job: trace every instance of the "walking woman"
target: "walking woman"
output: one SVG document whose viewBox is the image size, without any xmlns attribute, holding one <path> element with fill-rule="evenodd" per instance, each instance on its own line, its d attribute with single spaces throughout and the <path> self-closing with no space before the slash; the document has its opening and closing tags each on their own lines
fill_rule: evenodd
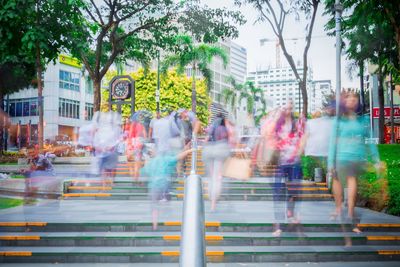
<svg viewBox="0 0 400 267">
<path fill-rule="evenodd" d="M 330 142 L 328 160 L 328 170 L 333 178 L 332 185 L 336 208 L 332 218 L 338 217 L 342 219 L 343 188 L 347 185 L 347 201 L 348 207 L 347 216 L 347 220 L 352 223 L 352 231 L 356 233 L 361 232 L 356 223 L 355 207 L 357 191 L 357 180 L 364 171 L 370 159 L 380 171 L 382 165 L 379 161 L 379 156 L 375 144 L 366 144 L 365 138 L 369 136 L 369 123 L 368 118 L 356 115 L 359 107 L 359 100 L 357 95 L 353 92 L 344 92 L 341 97 L 341 107 L 338 115 L 333 125 L 333 131 Z M 351 245 L 350 240 L 346 240 L 346 245 Z"/>
<path fill-rule="evenodd" d="M 217 202 L 220 196 L 222 188 L 222 171 L 223 165 L 225 161 L 230 154 L 230 148 L 229 141 L 232 134 L 230 130 L 231 129 L 230 124 L 226 118 L 222 114 L 218 114 L 215 120 L 209 129 L 209 133 L 207 143 L 203 150 L 203 159 L 207 167 L 208 175 L 210 179 L 209 186 L 208 190 L 211 202 L 211 211 L 215 211 Z"/>
</svg>

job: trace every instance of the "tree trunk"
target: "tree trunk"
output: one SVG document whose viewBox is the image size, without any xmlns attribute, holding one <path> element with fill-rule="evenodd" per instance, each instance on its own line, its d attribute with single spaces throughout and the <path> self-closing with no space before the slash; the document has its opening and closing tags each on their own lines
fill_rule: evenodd
<svg viewBox="0 0 400 267">
<path fill-rule="evenodd" d="M 192 112 L 196 114 L 196 103 L 197 105 L 196 96 L 196 63 L 193 63 L 192 70 Z"/>
<path fill-rule="evenodd" d="M 359 63 L 359 67 L 360 85 L 360 100 L 361 114 L 364 114 L 365 110 L 365 100 L 364 83 L 364 62 L 362 59 Z"/>
<path fill-rule="evenodd" d="M 303 101 L 303 107 L 302 112 L 305 118 L 307 118 L 308 110 L 308 103 L 307 90 L 306 81 L 301 81 L 300 84 L 301 93 Z M 300 113 L 299 116 L 301 115 Z"/>
<path fill-rule="evenodd" d="M 99 111 L 100 111 L 101 101 L 101 80 L 99 79 L 93 79 L 94 98 L 93 102 L 94 106 L 94 112 Z"/>
<path fill-rule="evenodd" d="M 384 124 L 385 120 L 384 115 L 384 95 L 383 80 L 384 78 L 382 72 L 382 66 L 379 66 L 378 75 L 378 94 L 379 114 L 378 124 L 379 130 L 379 143 L 382 144 L 385 142 L 384 137 Z"/>
<path fill-rule="evenodd" d="M 42 68 L 40 50 L 39 44 L 37 42 L 36 47 L 36 64 L 38 93 L 38 101 L 39 115 L 38 136 L 38 142 L 40 151 L 44 150 L 43 149 L 44 129 L 44 110 L 43 91 L 42 72 Z"/>
</svg>

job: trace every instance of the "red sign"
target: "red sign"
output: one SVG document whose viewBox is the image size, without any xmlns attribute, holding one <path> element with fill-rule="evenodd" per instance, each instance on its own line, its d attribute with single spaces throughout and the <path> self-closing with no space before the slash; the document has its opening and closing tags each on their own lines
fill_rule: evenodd
<svg viewBox="0 0 400 267">
<path fill-rule="evenodd" d="M 379 109 L 378 107 L 374 107 L 372 112 L 373 118 L 379 118 Z M 394 113 L 394 117 L 400 117 L 400 107 L 394 107 L 393 109 Z M 384 116 L 387 118 L 391 117 L 390 116 L 390 107 L 385 107 L 384 110 Z"/>
</svg>

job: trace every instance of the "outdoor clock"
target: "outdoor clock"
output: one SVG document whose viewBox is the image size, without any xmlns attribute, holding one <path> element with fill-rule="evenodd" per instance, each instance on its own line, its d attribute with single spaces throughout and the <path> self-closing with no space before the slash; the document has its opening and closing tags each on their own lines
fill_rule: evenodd
<svg viewBox="0 0 400 267">
<path fill-rule="evenodd" d="M 122 80 L 118 81 L 113 84 L 111 94 L 112 94 L 112 98 L 115 99 L 121 100 L 126 99 L 130 97 L 130 91 L 131 84 L 129 81 L 125 80 Z"/>
</svg>

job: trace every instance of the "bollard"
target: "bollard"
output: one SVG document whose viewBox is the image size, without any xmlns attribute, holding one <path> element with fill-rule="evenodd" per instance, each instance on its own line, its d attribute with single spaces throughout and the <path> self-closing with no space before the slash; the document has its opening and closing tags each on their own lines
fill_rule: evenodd
<svg viewBox="0 0 400 267">
<path fill-rule="evenodd" d="M 192 157 L 192 166 L 190 175 L 186 179 L 184 189 L 184 195 L 183 214 L 181 234 L 180 253 L 180 257 L 179 261 L 181 267 L 202 267 L 206 266 L 205 236 L 204 215 L 204 205 L 202 189 L 202 180 L 200 176 L 196 174 L 197 150 L 197 143 L 196 136 L 193 134 L 192 141 L 193 152 Z"/>
<path fill-rule="evenodd" d="M 323 172 L 322 168 L 315 168 L 314 171 L 314 181 L 317 182 L 322 182 L 323 180 Z"/>
</svg>

